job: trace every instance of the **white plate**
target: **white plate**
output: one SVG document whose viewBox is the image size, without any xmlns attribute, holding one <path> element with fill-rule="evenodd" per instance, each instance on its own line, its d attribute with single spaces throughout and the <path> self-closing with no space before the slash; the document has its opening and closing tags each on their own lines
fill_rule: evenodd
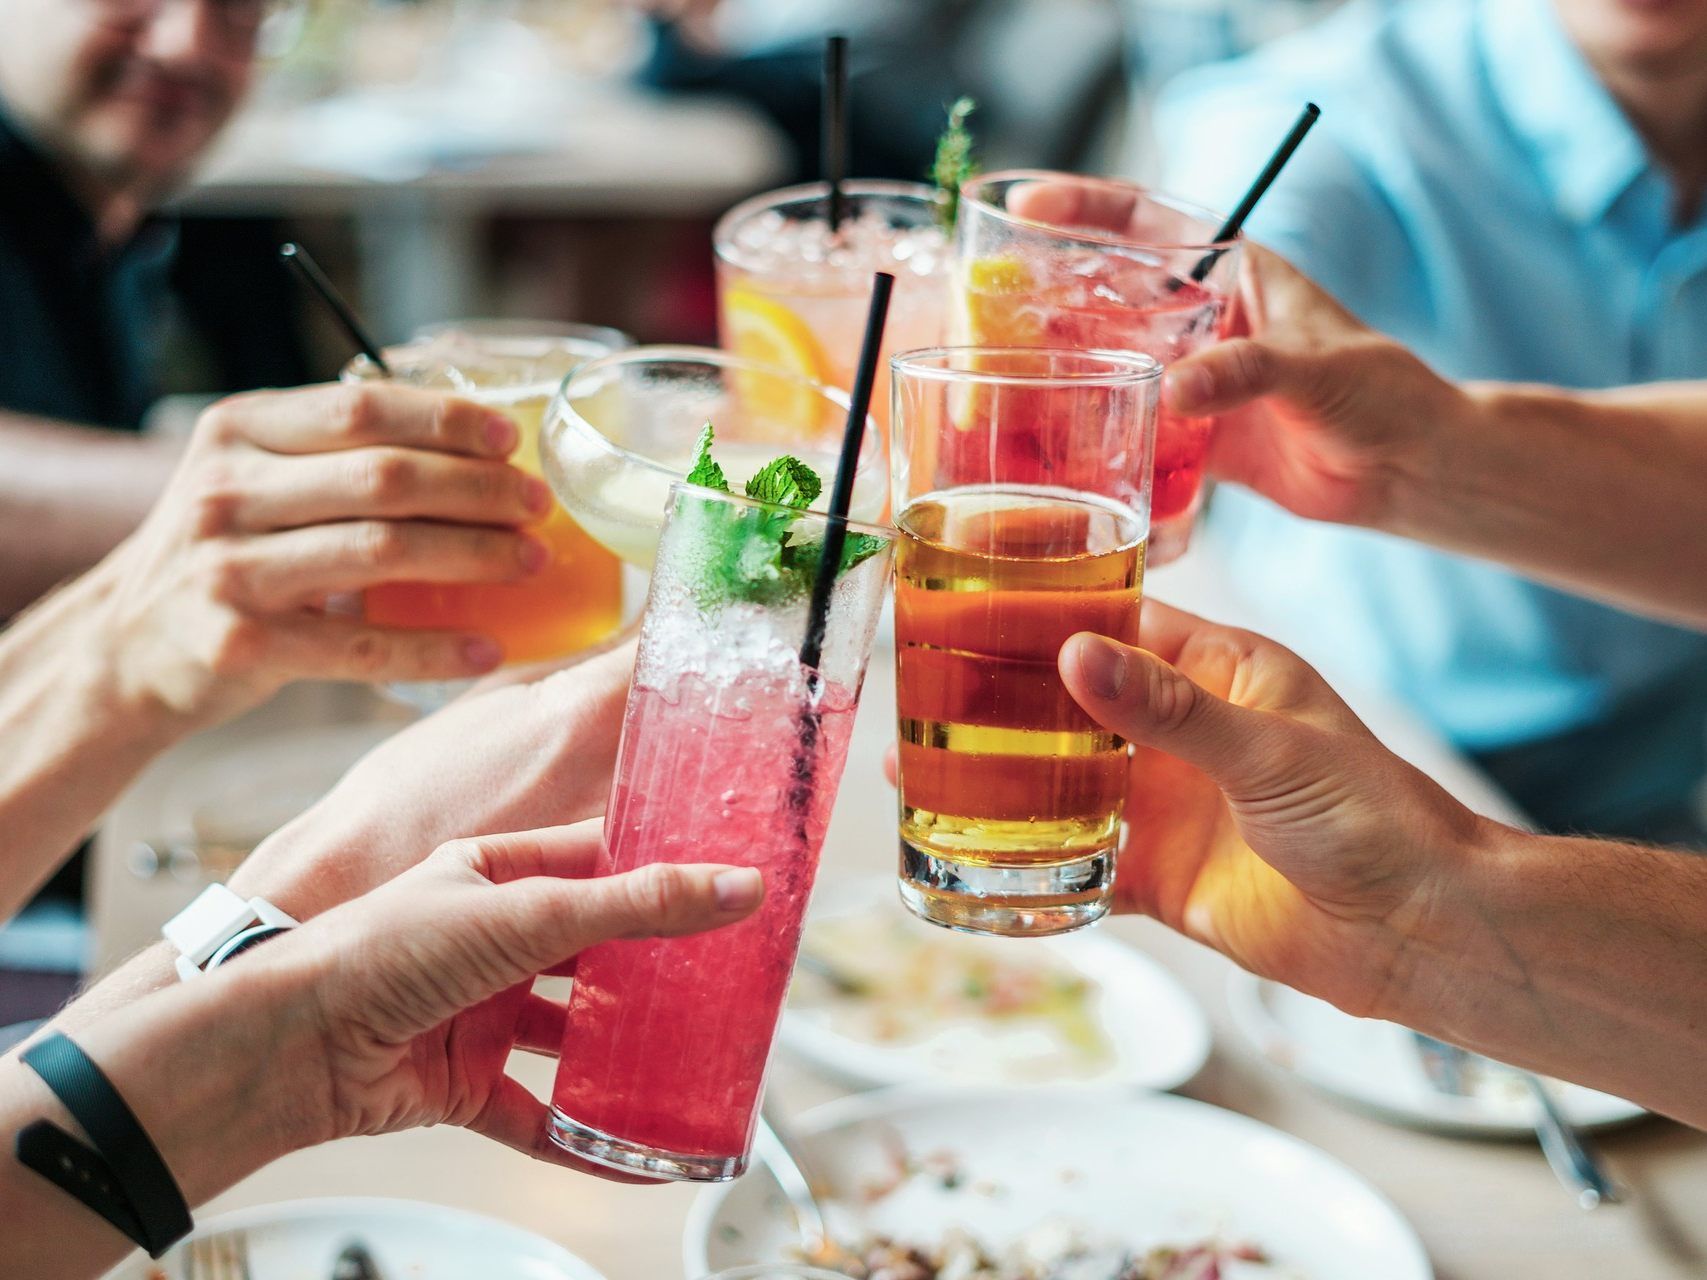
<svg viewBox="0 0 1707 1280">
<path fill-rule="evenodd" d="M 1437 1131 L 1487 1137 L 1533 1136 L 1533 1101 L 1518 1076 L 1498 1069 L 1481 1076 L 1475 1093 L 1461 1097 L 1440 1093 L 1429 1083 L 1409 1030 L 1389 1022 L 1352 1017 L 1326 1002 L 1240 971 L 1229 980 L 1229 1001 L 1234 1022 L 1266 1059 L 1324 1092 L 1398 1123 Z M 1561 1081 L 1555 1091 L 1566 1116 L 1579 1127 L 1596 1128 L 1629 1122 L 1646 1114 L 1640 1106 L 1616 1097 Z"/>
<path fill-rule="evenodd" d="M 1215 1238 L 1256 1244 L 1307 1280 L 1430 1280 L 1432 1271 L 1417 1236 L 1389 1203 L 1345 1166 L 1300 1141 L 1238 1114 L 1175 1096 L 1109 1089 L 961 1090 L 914 1088 L 857 1096 L 814 1110 L 797 1125 L 819 1174 L 833 1186 L 857 1190 L 890 1170 L 896 1136 L 914 1156 L 948 1151 L 965 1175 L 954 1191 L 927 1177 L 915 1177 L 876 1202 L 832 1205 L 835 1233 L 867 1230 L 930 1244 L 951 1227 L 962 1227 L 996 1248 L 1050 1219 L 1078 1223 L 1089 1237 L 1137 1248 Z M 690 1278 L 728 1266 L 782 1259 L 796 1239 L 792 1217 L 769 1173 L 761 1168 L 736 1182 L 702 1191 L 689 1214 L 683 1263 Z"/>
<path fill-rule="evenodd" d="M 803 975 L 782 1021 L 780 1041 L 785 1050 L 854 1089 L 934 1081 L 977 1086 L 1055 1085 L 1064 1083 L 1131 1084 L 1164 1091 L 1184 1084 L 1204 1066 L 1211 1048 L 1211 1032 L 1204 1011 L 1169 973 L 1143 953 L 1095 929 L 1049 939 L 976 938 L 949 932 L 917 920 L 899 903 L 892 878 L 855 880 L 825 887 L 816 895 L 808 925 L 808 943 L 812 922 L 869 915 L 915 933 L 920 939 L 973 952 L 985 948 L 1008 961 L 1030 954 L 1045 954 L 1097 985 L 1093 1016 L 1111 1051 L 1106 1062 L 1067 1069 L 1041 1055 L 1050 1051 L 1042 1032 L 1020 1033 L 986 1018 L 953 1019 L 910 1041 L 886 1043 L 858 1037 L 833 1024 L 835 1003 L 805 996 L 825 990 Z"/>
<path fill-rule="evenodd" d="M 357 1238 L 370 1250 L 382 1276 L 431 1280 L 604 1280 L 600 1273 L 563 1248 L 519 1228 L 480 1215 L 439 1205 L 393 1199 L 331 1198 L 288 1202 L 236 1211 L 214 1217 L 197 1228 L 196 1237 L 240 1229 L 249 1231 L 252 1274 L 265 1280 L 326 1280 L 340 1250 Z M 161 1274 L 174 1278 L 183 1274 L 185 1244 L 180 1244 L 156 1264 L 140 1258 L 111 1272 L 106 1280 L 149 1280 Z"/>
</svg>

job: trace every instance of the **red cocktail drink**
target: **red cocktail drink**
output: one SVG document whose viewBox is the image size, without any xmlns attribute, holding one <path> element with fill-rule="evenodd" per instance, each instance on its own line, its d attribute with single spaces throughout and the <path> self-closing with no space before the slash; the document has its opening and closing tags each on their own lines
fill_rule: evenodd
<svg viewBox="0 0 1707 1280">
<path fill-rule="evenodd" d="M 978 344 L 1138 352 L 1167 365 L 1224 337 L 1240 244 L 1213 241 L 1219 217 L 1123 182 L 1046 173 L 1006 173 L 979 178 L 964 188 L 957 240 L 959 258 L 955 340 Z M 1185 551 L 1200 497 L 1213 420 L 1171 414 L 1164 398 L 1158 425 L 1151 507 L 1150 563 L 1166 563 Z M 1027 432 L 1005 423 L 994 443 L 1011 452 L 1027 449 Z M 1044 441 L 1034 460 L 1040 471 L 1054 459 L 1070 456 L 1058 441 Z M 977 453 L 985 444 L 973 437 L 963 447 Z M 1072 480 L 1039 478 L 1035 483 L 1074 484 Z"/>
<path fill-rule="evenodd" d="M 815 671 L 802 667 L 799 655 L 812 579 L 825 528 L 824 517 L 677 484 L 658 553 L 607 815 L 601 873 L 618 873 L 653 863 L 716 863 L 759 868 L 765 881 L 765 900 L 756 915 L 732 927 L 695 937 L 616 941 L 579 956 L 554 1093 L 552 1137 L 585 1158 L 619 1168 L 682 1180 L 725 1181 L 744 1169 L 767 1062 L 796 954 L 804 913 L 845 759 L 860 686 L 889 571 L 892 533 L 855 525 L 862 560 L 843 569 L 832 594 L 823 658 Z"/>
</svg>

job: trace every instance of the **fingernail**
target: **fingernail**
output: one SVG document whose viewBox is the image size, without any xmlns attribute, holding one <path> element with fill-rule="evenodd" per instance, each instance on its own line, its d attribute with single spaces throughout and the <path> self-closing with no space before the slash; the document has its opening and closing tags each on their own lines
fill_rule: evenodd
<svg viewBox="0 0 1707 1280">
<path fill-rule="evenodd" d="M 554 502 L 552 491 L 546 483 L 537 477 L 528 476 L 524 485 L 524 503 L 527 510 L 534 515 L 543 515 L 549 512 Z"/>
<path fill-rule="evenodd" d="M 475 637 L 464 641 L 462 647 L 463 658 L 469 667 L 477 671 L 490 671 L 499 666 L 504 658 L 501 647 L 493 641 L 484 637 Z"/>
<path fill-rule="evenodd" d="M 1078 639 L 1078 660 L 1081 674 L 1092 692 L 1102 699 L 1111 701 L 1118 698 L 1126 682 L 1128 664 L 1124 652 L 1111 641 L 1092 635 L 1084 635 Z"/>
<path fill-rule="evenodd" d="M 518 559 L 524 571 L 530 575 L 542 570 L 550 559 L 550 552 L 543 542 L 531 537 L 523 537 L 518 552 Z"/>
<path fill-rule="evenodd" d="M 489 414 L 485 431 L 485 436 L 489 446 L 493 451 L 507 454 L 514 449 L 519 441 L 519 433 L 513 421 L 503 414 Z"/>
<path fill-rule="evenodd" d="M 730 869 L 719 873 L 713 879 L 714 899 L 719 909 L 728 912 L 749 910 L 759 902 L 762 894 L 762 877 L 755 868 Z"/>
<path fill-rule="evenodd" d="M 1184 366 L 1172 367 L 1165 372 L 1163 382 L 1163 394 L 1173 409 L 1186 412 L 1208 401 L 1212 390 L 1210 373 L 1204 368 L 1189 363 Z"/>
</svg>

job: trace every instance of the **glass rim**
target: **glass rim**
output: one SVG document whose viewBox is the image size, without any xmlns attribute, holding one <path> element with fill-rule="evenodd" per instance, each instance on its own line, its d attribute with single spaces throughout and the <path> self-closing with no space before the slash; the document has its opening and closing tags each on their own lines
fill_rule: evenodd
<svg viewBox="0 0 1707 1280">
<path fill-rule="evenodd" d="M 826 526 L 837 519 L 829 512 L 812 507 L 798 508 L 753 498 L 744 494 L 714 489 L 692 483 L 684 479 L 675 480 L 670 487 L 671 509 L 673 513 L 674 500 L 681 494 L 690 494 L 698 498 L 721 500 L 729 504 L 769 513 L 784 513 L 799 519 L 810 519 Z M 843 516 L 839 520 L 848 530 L 878 538 L 889 544 L 898 541 L 899 533 L 893 526 L 872 524 Z"/>
<path fill-rule="evenodd" d="M 577 379 L 605 375 L 612 368 L 632 364 L 655 363 L 699 364 L 733 369 L 786 380 L 813 389 L 845 414 L 852 407 L 850 394 L 797 373 L 719 349 L 686 345 L 641 345 L 593 358 L 574 369 L 560 381 L 547 410 L 547 422 L 560 408 L 562 416 L 582 426 L 599 447 L 625 464 L 636 465 L 668 478 L 674 483 L 686 480 L 683 473 L 643 454 L 617 444 L 604 431 L 570 406 L 571 386 Z M 861 457 L 869 450 L 881 451 L 874 442 L 881 439 L 878 427 L 868 410 Z M 873 464 L 887 481 L 887 460 L 879 456 Z"/>
<path fill-rule="evenodd" d="M 1138 386 L 1158 380 L 1166 369 L 1161 361 L 1142 353 L 1098 348 L 1033 347 L 1004 345 L 945 345 L 898 352 L 889 361 L 893 377 L 939 382 L 975 381 L 1001 386 L 1083 388 Z M 1107 371 L 1099 373 L 1034 375 L 954 368 L 938 363 L 958 357 L 970 359 L 1007 356 L 1062 357 L 1102 363 Z"/>
<path fill-rule="evenodd" d="M 734 228 L 758 213 L 777 206 L 827 197 L 830 184 L 821 180 L 761 192 L 743 200 L 720 215 L 713 229 L 714 254 L 722 260 L 741 265 L 736 257 L 728 251 Z M 911 200 L 940 209 L 948 198 L 939 188 L 927 183 L 897 179 L 855 179 L 842 182 L 843 194 L 858 197 L 884 197 L 897 200 Z"/>
<path fill-rule="evenodd" d="M 548 374 L 540 379 L 458 391 L 447 387 L 454 394 L 485 398 L 491 396 L 549 397 L 562 381 L 587 363 L 634 348 L 633 337 L 614 327 L 574 322 L 497 319 L 448 320 L 418 327 L 402 342 L 381 345 L 380 351 L 391 361 L 407 365 L 407 353 L 415 349 L 430 353 L 435 340 L 453 334 L 464 334 L 473 339 L 490 341 L 499 355 L 506 354 L 499 344 L 541 340 L 558 349 L 580 354 L 570 343 L 581 343 L 591 348 L 567 375 Z M 384 379 L 373 360 L 365 353 L 357 353 L 340 369 L 340 380 Z"/>
<path fill-rule="evenodd" d="M 637 345 L 633 336 L 612 326 L 586 322 L 505 317 L 501 318 L 466 318 L 449 320 L 418 326 L 406 341 L 395 345 L 402 347 L 427 339 L 455 333 L 465 333 L 474 338 L 484 338 L 525 340 L 531 338 L 560 339 L 581 339 L 606 345 L 614 352 L 630 349 Z"/>
<path fill-rule="evenodd" d="M 961 199 L 991 216 L 1009 224 L 1061 237 L 1142 249 L 1184 251 L 1225 252 L 1241 244 L 1244 238 L 1242 230 L 1229 238 L 1178 242 L 1149 240 L 1114 231 L 1092 228 L 1071 228 L 1021 216 L 993 203 L 980 192 L 1000 182 L 1037 181 L 1069 181 L 1079 185 L 1136 194 L 1142 199 L 1219 227 L 1227 218 L 1213 209 L 1128 180 L 1039 169 L 1009 169 L 979 174 L 963 183 L 960 189 Z"/>
</svg>

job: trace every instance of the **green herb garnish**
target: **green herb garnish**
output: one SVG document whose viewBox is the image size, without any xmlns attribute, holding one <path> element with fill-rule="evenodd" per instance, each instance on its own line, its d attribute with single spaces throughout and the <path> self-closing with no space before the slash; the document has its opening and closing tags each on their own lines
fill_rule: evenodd
<svg viewBox="0 0 1707 1280">
<path fill-rule="evenodd" d="M 939 221 L 945 231 L 953 229 L 957 220 L 960 186 L 978 172 L 973 138 L 966 126 L 967 117 L 975 110 L 975 102 L 971 97 L 961 96 L 949 107 L 946 127 L 939 138 L 929 176 L 945 199 L 939 207 Z"/>
<path fill-rule="evenodd" d="M 790 538 L 799 517 L 823 492 L 819 475 L 800 459 L 785 454 L 766 464 L 745 483 L 745 496 L 770 505 L 770 509 L 755 509 L 705 501 L 679 514 L 695 524 L 692 536 L 700 552 L 694 586 L 703 606 L 731 601 L 768 603 L 791 599 L 810 591 L 823 555 L 823 540 L 795 541 Z M 697 442 L 694 462 L 686 477 L 689 483 L 723 493 L 733 493 L 725 472 L 710 455 L 715 429 L 707 422 Z M 885 539 L 851 531 L 846 536 L 838 572 L 845 572 L 884 549 Z"/>
<path fill-rule="evenodd" d="M 685 477 L 687 483 L 727 493 L 731 490 L 721 466 L 710 457 L 710 447 L 714 438 L 714 427 L 707 420 L 696 443 L 694 464 Z"/>
</svg>

